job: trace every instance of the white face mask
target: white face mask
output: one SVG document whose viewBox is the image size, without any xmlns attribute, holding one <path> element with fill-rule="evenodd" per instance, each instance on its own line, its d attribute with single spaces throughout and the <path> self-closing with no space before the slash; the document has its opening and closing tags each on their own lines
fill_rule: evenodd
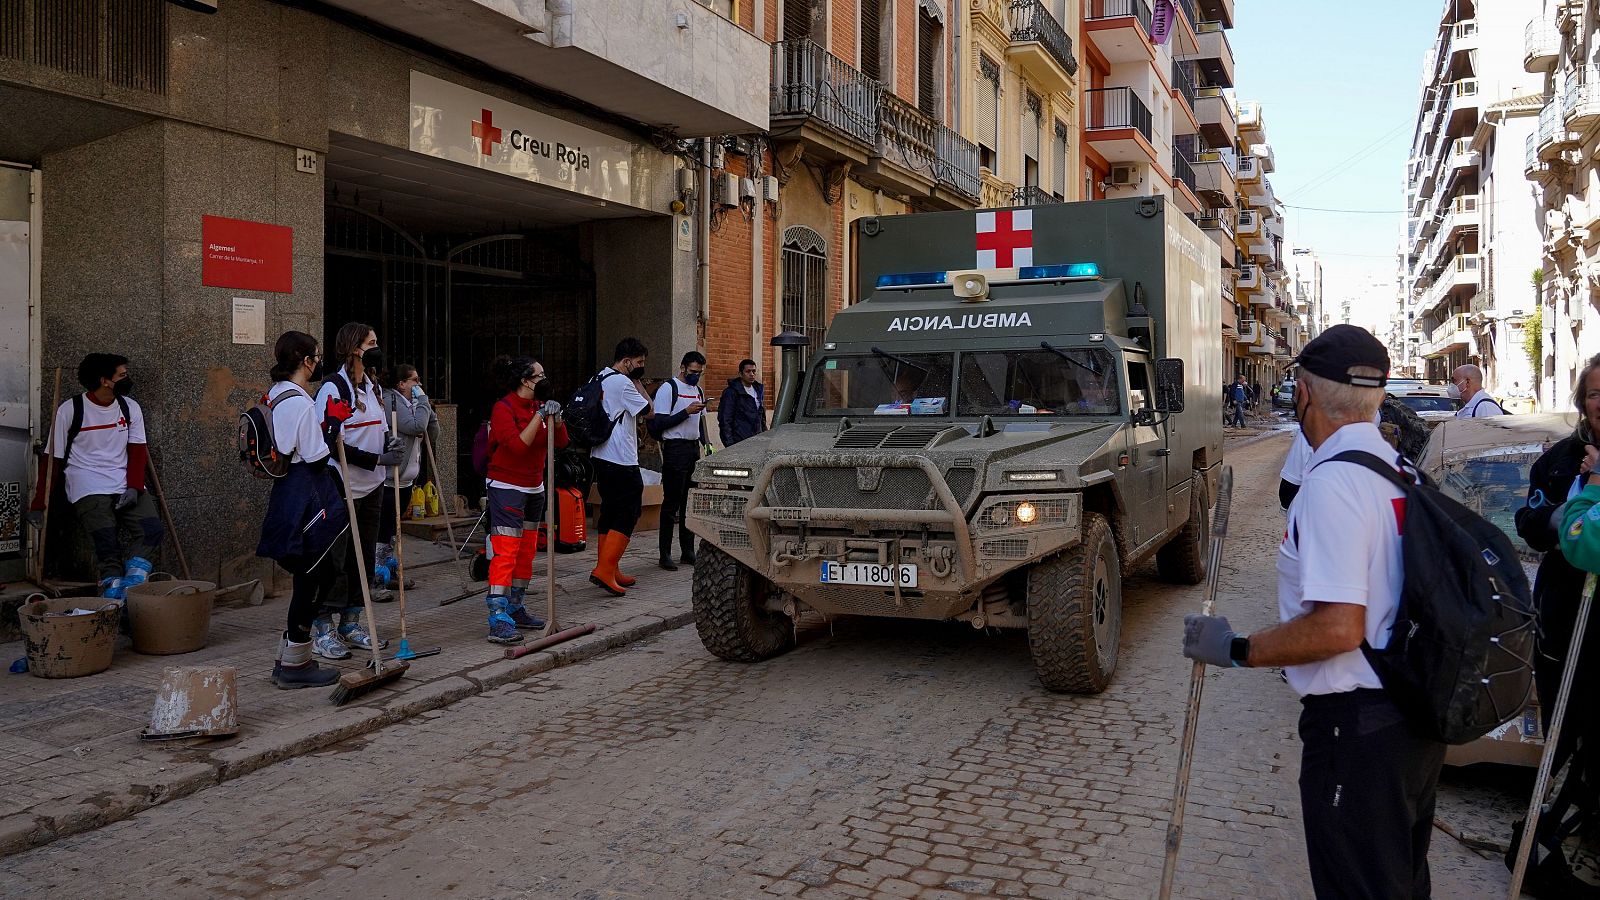
<svg viewBox="0 0 1600 900">
<path fill-rule="evenodd" d="M 1462 399 L 1460 388 L 1455 383 L 1451 383 L 1447 388 L 1447 396 L 1453 400 L 1458 400 Z"/>
</svg>

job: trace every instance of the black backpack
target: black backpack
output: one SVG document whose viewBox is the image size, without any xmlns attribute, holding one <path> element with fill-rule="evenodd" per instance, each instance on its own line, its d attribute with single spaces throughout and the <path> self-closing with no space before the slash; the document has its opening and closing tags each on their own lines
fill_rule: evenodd
<svg viewBox="0 0 1600 900">
<path fill-rule="evenodd" d="M 614 420 L 605 413 L 603 402 L 603 381 L 610 377 L 622 375 L 614 371 L 598 373 L 579 389 L 574 394 L 564 410 L 564 421 L 567 429 L 569 445 L 581 449 L 594 449 L 607 441 L 624 414 L 619 414 Z"/>
<path fill-rule="evenodd" d="M 240 415 L 237 427 L 237 446 L 241 465 L 256 478 L 273 479 L 284 477 L 289 471 L 290 455 L 277 450 L 273 422 L 273 411 L 278 404 L 291 397 L 299 397 L 311 400 L 309 394 L 297 389 L 284 391 L 276 400 L 269 400 L 268 394 L 263 394 L 257 403 Z"/>
<path fill-rule="evenodd" d="M 1374 649 L 1364 640 L 1360 648 L 1390 697 L 1422 735 L 1451 744 L 1467 744 L 1520 714 L 1531 698 L 1536 635 L 1535 614 L 1527 578 L 1509 538 L 1499 528 L 1441 491 L 1425 478 L 1417 485 L 1374 454 L 1348 450 L 1327 460 L 1360 465 L 1386 478 L 1405 493 L 1402 545 L 1404 578 L 1390 641 L 1384 649 Z"/>
</svg>

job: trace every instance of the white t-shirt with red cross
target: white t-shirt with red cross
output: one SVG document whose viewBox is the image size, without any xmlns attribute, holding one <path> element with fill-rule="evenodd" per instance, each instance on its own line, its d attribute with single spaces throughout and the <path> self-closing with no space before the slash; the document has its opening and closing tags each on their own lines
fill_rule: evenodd
<svg viewBox="0 0 1600 900">
<path fill-rule="evenodd" d="M 1375 649 L 1387 646 L 1397 610 L 1403 578 L 1401 538 L 1405 512 L 1403 494 L 1397 486 L 1358 464 L 1326 461 L 1343 452 L 1360 449 L 1392 462 L 1396 454 L 1373 424 L 1365 423 L 1342 426 L 1312 453 L 1302 485 L 1288 512 L 1288 523 L 1278 559 L 1280 619 L 1286 622 L 1311 612 L 1314 603 L 1344 603 L 1365 606 L 1365 639 Z M 1359 648 L 1318 662 L 1284 668 L 1289 685 L 1301 696 L 1340 693 L 1362 688 L 1381 688 L 1381 683 Z"/>
<path fill-rule="evenodd" d="M 72 422 L 74 401 L 69 399 L 57 409 L 53 425 L 51 456 L 66 460 L 65 478 L 68 501 L 75 503 L 86 495 L 119 495 L 127 489 L 128 444 L 147 444 L 144 421 L 140 405 L 131 398 L 123 398 L 128 408 L 128 418 L 124 418 L 121 406 L 115 399 L 103 407 L 88 393 L 82 395 L 83 419 L 81 427 L 67 456 L 67 437 Z"/>
</svg>

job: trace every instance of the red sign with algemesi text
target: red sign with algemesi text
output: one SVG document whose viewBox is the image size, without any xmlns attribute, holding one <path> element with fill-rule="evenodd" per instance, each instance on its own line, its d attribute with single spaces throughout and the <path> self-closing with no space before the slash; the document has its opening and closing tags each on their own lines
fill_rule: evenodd
<svg viewBox="0 0 1600 900">
<path fill-rule="evenodd" d="M 292 251 L 293 229 L 285 226 L 206 215 L 202 223 L 202 282 L 205 286 L 287 293 L 292 291 Z"/>
</svg>

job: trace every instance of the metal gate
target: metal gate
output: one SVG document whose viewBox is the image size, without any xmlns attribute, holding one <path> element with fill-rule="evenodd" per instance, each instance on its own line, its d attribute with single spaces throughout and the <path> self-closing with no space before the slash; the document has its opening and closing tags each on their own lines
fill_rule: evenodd
<svg viewBox="0 0 1600 900">
<path fill-rule="evenodd" d="M 782 249 L 782 300 L 781 329 L 798 331 L 808 338 L 807 362 L 820 346 L 827 322 L 827 256 L 826 243 L 817 232 L 804 226 L 792 226 L 785 231 Z"/>
</svg>

